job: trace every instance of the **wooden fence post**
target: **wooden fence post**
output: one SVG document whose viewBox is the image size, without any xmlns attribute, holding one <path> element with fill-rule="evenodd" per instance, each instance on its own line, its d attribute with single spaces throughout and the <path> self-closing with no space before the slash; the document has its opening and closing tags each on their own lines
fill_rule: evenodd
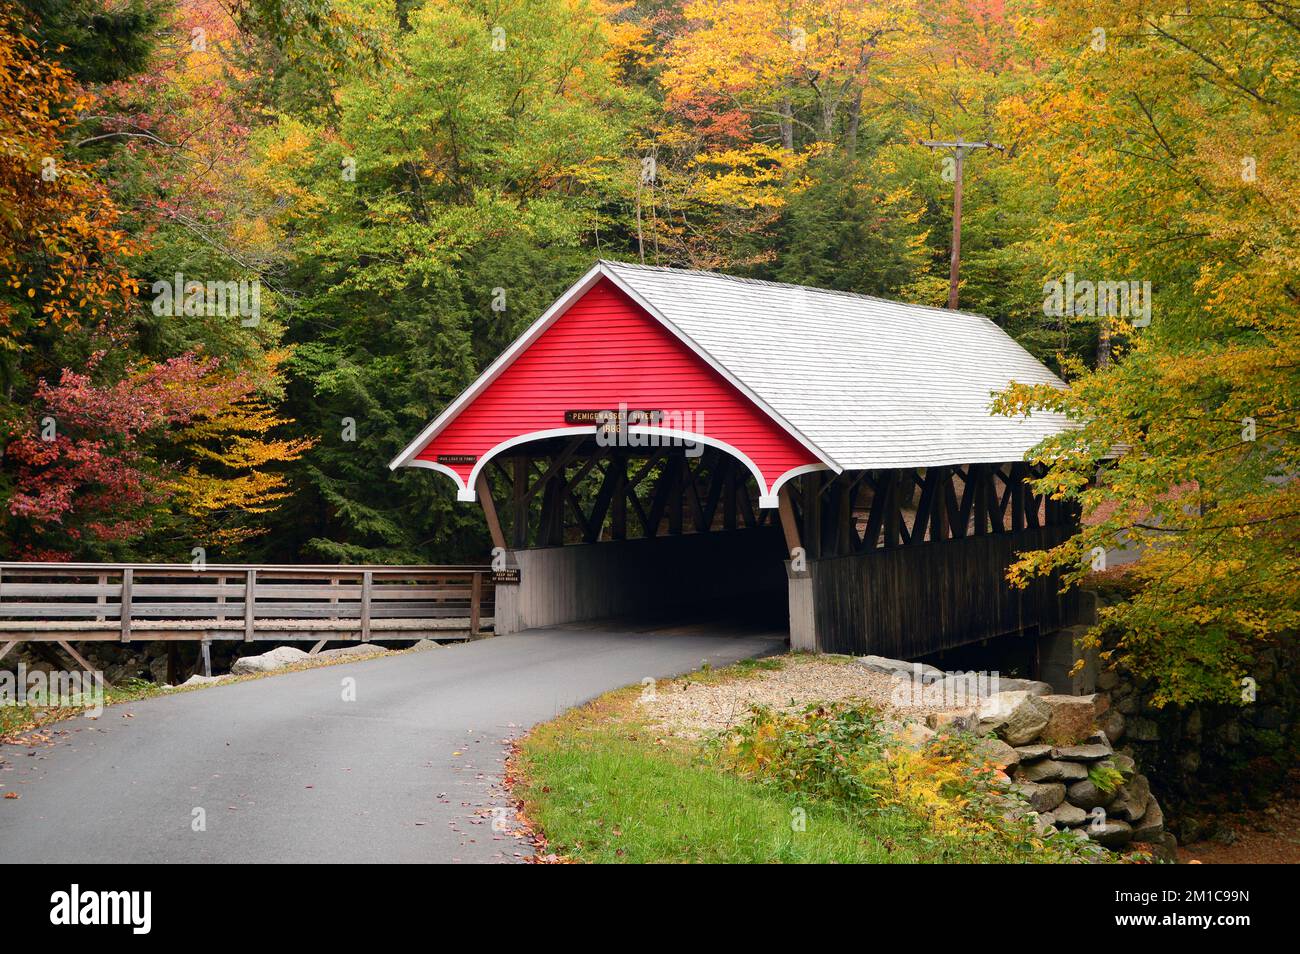
<svg viewBox="0 0 1300 954">
<path fill-rule="evenodd" d="M 482 571 L 475 570 L 472 575 L 470 606 L 470 635 L 478 635 L 480 630 L 482 586 Z"/>
<path fill-rule="evenodd" d="M 132 567 L 123 568 L 120 598 L 121 614 L 120 612 L 121 643 L 129 643 L 131 635 L 132 597 L 133 573 Z"/>
<path fill-rule="evenodd" d="M 108 574 L 102 573 L 97 576 L 97 583 L 102 587 L 107 587 L 108 583 Z M 106 604 L 107 600 L 106 593 L 102 592 L 96 597 L 96 604 L 101 605 Z M 107 618 L 103 615 L 100 615 L 95 617 L 97 622 L 102 622 Z"/>
<path fill-rule="evenodd" d="M 254 612 L 256 577 L 257 569 L 249 569 L 246 574 L 244 617 L 245 626 L 244 633 L 244 642 L 253 642 L 254 634 Z"/>
<path fill-rule="evenodd" d="M 368 642 L 370 637 L 371 592 L 372 574 L 370 570 L 363 571 L 360 616 L 361 642 Z"/>
</svg>

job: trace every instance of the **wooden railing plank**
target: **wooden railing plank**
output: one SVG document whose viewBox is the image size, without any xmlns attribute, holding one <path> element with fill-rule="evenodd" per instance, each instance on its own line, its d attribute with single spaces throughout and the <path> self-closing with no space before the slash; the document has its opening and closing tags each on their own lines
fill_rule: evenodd
<svg viewBox="0 0 1300 954">
<path fill-rule="evenodd" d="M 120 584 L 116 583 L 108 584 L 7 582 L 0 585 L 0 599 L 42 597 L 57 597 L 61 598 L 80 597 L 88 598 L 95 597 L 105 600 L 109 597 L 117 597 L 120 593 Z"/>
</svg>

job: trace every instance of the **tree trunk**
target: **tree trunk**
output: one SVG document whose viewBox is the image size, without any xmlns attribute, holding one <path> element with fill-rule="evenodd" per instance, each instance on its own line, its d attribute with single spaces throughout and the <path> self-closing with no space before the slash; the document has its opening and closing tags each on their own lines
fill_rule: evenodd
<svg viewBox="0 0 1300 954">
<path fill-rule="evenodd" d="M 793 113 L 791 101 L 787 98 L 782 100 L 779 107 L 780 117 L 779 123 L 781 139 L 783 147 L 792 152 L 794 148 L 793 127 Z"/>
<path fill-rule="evenodd" d="M 856 155 L 861 113 L 862 89 L 858 88 L 850 101 L 848 109 L 848 119 L 845 137 L 845 147 L 847 155 L 853 159 Z"/>
<path fill-rule="evenodd" d="M 1099 338 L 1096 353 L 1096 367 L 1099 369 L 1107 367 L 1110 363 L 1111 357 L 1111 349 L 1110 330 L 1104 317 L 1099 326 Z"/>
</svg>

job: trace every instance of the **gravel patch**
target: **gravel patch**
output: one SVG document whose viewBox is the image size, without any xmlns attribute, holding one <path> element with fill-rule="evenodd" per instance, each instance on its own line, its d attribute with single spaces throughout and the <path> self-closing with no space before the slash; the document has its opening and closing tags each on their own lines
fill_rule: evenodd
<svg viewBox="0 0 1300 954">
<path fill-rule="evenodd" d="M 799 711 L 811 702 L 863 701 L 880 709 L 889 728 L 897 728 L 907 722 L 923 722 L 927 713 L 950 710 L 921 706 L 900 706 L 895 704 L 895 677 L 843 661 L 829 661 L 824 657 L 786 656 L 781 670 L 760 670 L 756 673 L 715 683 L 704 683 L 685 678 L 662 682 L 656 686 L 652 698 L 645 692 L 638 703 L 638 712 L 647 717 L 655 730 L 683 738 L 695 739 L 716 734 L 744 721 L 754 704 L 780 711 Z"/>
</svg>

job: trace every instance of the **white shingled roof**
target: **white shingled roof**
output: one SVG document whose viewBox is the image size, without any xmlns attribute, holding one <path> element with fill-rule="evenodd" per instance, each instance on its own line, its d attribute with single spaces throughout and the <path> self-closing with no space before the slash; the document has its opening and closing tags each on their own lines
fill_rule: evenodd
<svg viewBox="0 0 1300 954">
<path fill-rule="evenodd" d="M 1039 441 L 1070 426 L 1064 415 L 1036 412 L 1029 419 L 990 415 L 991 394 L 1012 382 L 1065 384 L 988 318 L 969 313 L 901 303 L 861 295 L 740 278 L 713 273 L 601 261 L 598 269 L 678 332 L 838 466 L 845 469 L 896 468 L 1017 461 Z"/>
</svg>

